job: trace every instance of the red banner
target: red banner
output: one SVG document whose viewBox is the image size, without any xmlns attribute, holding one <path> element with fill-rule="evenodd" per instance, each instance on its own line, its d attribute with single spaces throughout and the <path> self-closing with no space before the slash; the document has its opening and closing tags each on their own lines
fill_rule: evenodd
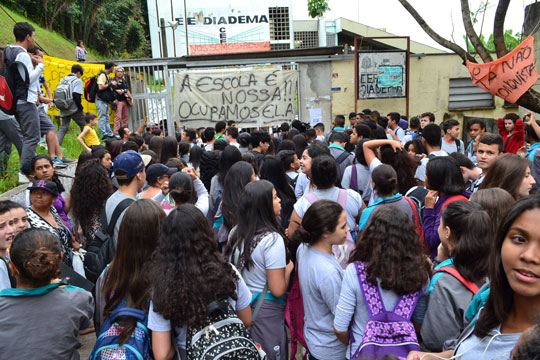
<svg viewBox="0 0 540 360">
<path fill-rule="evenodd" d="M 492 62 L 481 64 L 473 63 L 467 60 L 466 65 L 471 75 L 472 82 L 479 87 L 514 104 L 537 80 L 539 76 L 535 67 L 534 60 L 533 36 L 529 36 L 516 48 L 504 56 Z"/>
<path fill-rule="evenodd" d="M 257 52 L 262 51 L 270 51 L 271 49 L 269 40 L 264 42 L 253 42 L 231 43 L 199 44 L 201 45 L 189 45 L 190 55 L 220 54 L 227 53 Z"/>
</svg>

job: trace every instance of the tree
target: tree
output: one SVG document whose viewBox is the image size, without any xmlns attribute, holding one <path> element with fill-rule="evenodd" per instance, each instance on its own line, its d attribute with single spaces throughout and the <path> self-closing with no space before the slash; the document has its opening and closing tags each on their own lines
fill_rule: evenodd
<svg viewBox="0 0 540 360">
<path fill-rule="evenodd" d="M 468 0 L 460 0 L 462 16 L 467 38 L 470 42 L 471 46 L 475 49 L 476 54 L 467 51 L 455 43 L 444 38 L 434 31 L 426 22 L 413 6 L 406 0 L 398 0 L 401 4 L 411 15 L 422 28 L 431 38 L 442 46 L 452 51 L 461 57 L 465 61 L 467 60 L 471 62 L 478 63 L 477 57 L 475 55 L 479 56 L 483 63 L 487 63 L 494 60 L 489 50 L 478 35 L 474 28 L 470 10 Z M 499 0 L 494 17 L 493 42 L 496 57 L 500 58 L 509 52 L 506 45 L 505 40 L 504 22 L 510 1 L 511 0 Z M 531 88 L 520 97 L 516 103 L 517 104 L 535 112 L 540 112 L 540 93 Z"/>
<path fill-rule="evenodd" d="M 308 11 L 309 15 L 313 18 L 318 18 L 323 16 L 326 11 L 330 10 L 328 2 L 325 0 L 308 0 Z"/>
</svg>

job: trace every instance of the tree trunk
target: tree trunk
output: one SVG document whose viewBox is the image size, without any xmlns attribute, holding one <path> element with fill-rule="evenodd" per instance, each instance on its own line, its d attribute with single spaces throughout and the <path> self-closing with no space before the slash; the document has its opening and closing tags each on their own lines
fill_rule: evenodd
<svg viewBox="0 0 540 360">
<path fill-rule="evenodd" d="M 503 56 L 508 52 L 505 44 L 504 37 L 504 23 L 507 11 L 509 6 L 510 0 L 499 0 L 494 19 L 494 28 L 493 32 L 494 42 L 495 47 L 497 56 L 499 58 Z"/>
<path fill-rule="evenodd" d="M 468 0 L 461 0 L 462 17 L 467 36 L 470 39 L 471 43 L 483 61 L 484 63 L 489 62 L 493 60 L 489 52 L 485 49 L 474 28 L 470 16 L 470 10 Z"/>
</svg>

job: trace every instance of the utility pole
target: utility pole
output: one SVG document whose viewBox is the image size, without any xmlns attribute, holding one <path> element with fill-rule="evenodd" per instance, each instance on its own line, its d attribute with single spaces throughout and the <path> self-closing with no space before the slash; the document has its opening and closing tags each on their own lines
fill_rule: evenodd
<svg viewBox="0 0 540 360">
<path fill-rule="evenodd" d="M 167 58 L 168 56 L 167 46 L 166 33 L 165 20 L 164 18 L 160 18 L 160 24 L 161 34 L 163 53 L 163 58 Z"/>
<path fill-rule="evenodd" d="M 187 7 L 186 0 L 184 0 L 184 18 L 185 34 L 186 40 L 185 38 L 186 44 L 186 56 L 189 56 L 189 50 L 188 31 L 188 26 L 187 11 Z"/>
</svg>

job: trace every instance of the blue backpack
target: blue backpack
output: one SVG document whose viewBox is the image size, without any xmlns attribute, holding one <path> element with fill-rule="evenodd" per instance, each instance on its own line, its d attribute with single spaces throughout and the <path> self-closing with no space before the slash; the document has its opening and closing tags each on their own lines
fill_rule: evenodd
<svg viewBox="0 0 540 360">
<path fill-rule="evenodd" d="M 107 318 L 103 324 L 95 345 L 89 358 L 91 360 L 105 360 L 112 359 L 135 360 L 143 360 L 152 359 L 151 342 L 150 334 L 147 328 L 148 317 L 145 311 L 131 308 L 125 307 L 125 301 L 122 301 L 118 307 Z M 122 316 L 129 316 L 137 319 L 137 324 L 128 341 L 119 346 L 119 337 L 124 327 L 117 322 L 117 319 Z"/>
</svg>

